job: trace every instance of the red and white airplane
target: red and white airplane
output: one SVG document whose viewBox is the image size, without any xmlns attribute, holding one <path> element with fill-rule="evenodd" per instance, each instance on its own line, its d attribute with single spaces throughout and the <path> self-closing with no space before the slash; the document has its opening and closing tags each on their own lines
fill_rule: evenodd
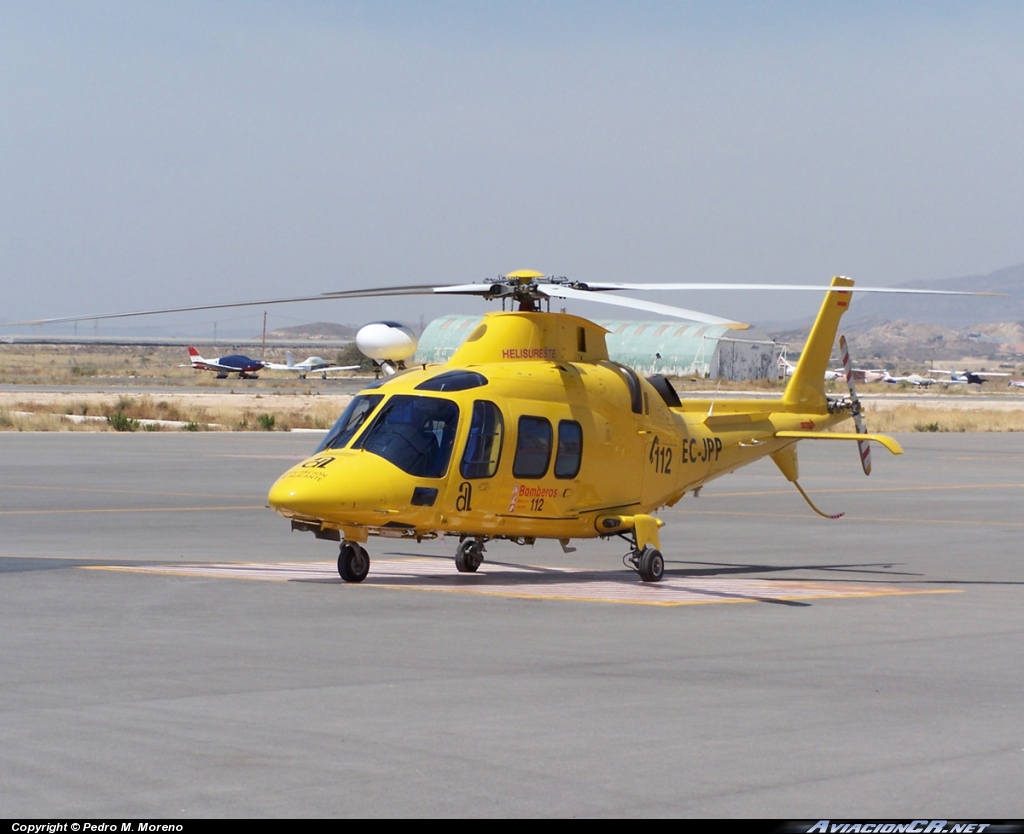
<svg viewBox="0 0 1024 834">
<path fill-rule="evenodd" d="M 868 383 L 879 382 L 883 381 L 887 373 L 884 369 L 852 369 L 852 375 L 855 381 Z"/>
<path fill-rule="evenodd" d="M 195 347 L 191 346 L 188 349 L 192 369 L 198 370 L 207 370 L 216 372 L 218 379 L 226 378 L 233 373 L 238 373 L 241 379 L 253 379 L 258 378 L 258 372 L 265 367 L 265 362 L 243 355 L 231 355 L 209 359 L 203 358 Z"/>
</svg>

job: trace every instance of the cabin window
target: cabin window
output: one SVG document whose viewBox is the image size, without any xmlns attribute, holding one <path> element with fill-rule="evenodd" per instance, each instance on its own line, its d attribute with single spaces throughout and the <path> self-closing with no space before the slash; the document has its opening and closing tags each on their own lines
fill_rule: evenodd
<svg viewBox="0 0 1024 834">
<path fill-rule="evenodd" d="M 517 478 L 542 478 L 547 471 L 552 447 L 552 427 L 547 419 L 540 417 L 523 416 L 519 418 L 517 445 L 512 475 Z"/>
<path fill-rule="evenodd" d="M 575 478 L 580 469 L 582 457 L 582 429 L 578 421 L 559 421 L 558 436 L 558 445 L 555 463 L 555 477 L 568 479 Z"/>
<path fill-rule="evenodd" d="M 335 423 L 321 444 L 316 448 L 316 453 L 329 449 L 341 449 L 353 438 L 382 399 L 383 395 L 356 396 Z"/>
<path fill-rule="evenodd" d="M 427 478 L 440 478 L 447 471 L 458 423 L 459 410 L 457 404 L 446 399 L 405 395 L 395 395 L 386 402 L 370 427 L 353 446 L 380 456 L 410 475 Z"/>
<path fill-rule="evenodd" d="M 474 401 L 472 418 L 468 437 L 461 462 L 460 471 L 465 479 L 490 478 L 496 473 L 500 457 L 503 435 L 503 419 L 500 411 L 494 403 L 487 401 Z"/>
</svg>

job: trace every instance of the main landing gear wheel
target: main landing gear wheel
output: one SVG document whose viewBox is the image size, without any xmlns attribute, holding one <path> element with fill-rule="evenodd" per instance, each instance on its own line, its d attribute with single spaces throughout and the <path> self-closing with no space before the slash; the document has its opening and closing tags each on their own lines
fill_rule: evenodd
<svg viewBox="0 0 1024 834">
<path fill-rule="evenodd" d="M 638 572 L 642 580 L 646 582 L 656 582 L 662 580 L 664 573 L 664 559 L 660 551 L 648 545 L 639 556 L 636 563 Z"/>
<path fill-rule="evenodd" d="M 344 581 L 357 583 L 363 581 L 369 573 L 370 561 L 367 551 L 358 544 L 351 542 L 344 542 L 341 546 L 338 561 L 338 572 Z"/>
<path fill-rule="evenodd" d="M 456 567 L 459 572 L 476 572 L 483 560 L 483 543 L 475 540 L 468 540 L 460 543 L 457 549 L 455 560 Z"/>
</svg>

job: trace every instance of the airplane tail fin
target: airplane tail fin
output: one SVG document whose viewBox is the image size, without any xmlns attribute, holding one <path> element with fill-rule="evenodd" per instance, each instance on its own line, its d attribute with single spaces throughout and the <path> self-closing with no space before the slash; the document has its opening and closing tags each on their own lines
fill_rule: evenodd
<svg viewBox="0 0 1024 834">
<path fill-rule="evenodd" d="M 796 409 L 813 411 L 827 408 L 827 398 L 824 385 L 824 379 L 837 333 L 841 316 L 849 307 L 852 294 L 847 288 L 855 285 L 851 278 L 837 276 L 832 279 L 831 289 L 827 294 L 810 333 L 808 340 L 783 395 L 783 403 Z"/>
<path fill-rule="evenodd" d="M 286 363 L 289 367 L 293 367 L 294 365 L 293 353 L 290 351 L 286 351 Z"/>
</svg>

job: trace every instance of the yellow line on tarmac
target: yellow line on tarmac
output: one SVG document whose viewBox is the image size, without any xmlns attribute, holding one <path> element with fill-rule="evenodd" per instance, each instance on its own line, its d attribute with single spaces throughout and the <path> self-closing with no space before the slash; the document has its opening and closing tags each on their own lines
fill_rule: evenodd
<svg viewBox="0 0 1024 834">
<path fill-rule="evenodd" d="M 146 568 L 142 569 L 136 566 L 128 565 L 78 565 L 78 569 L 89 570 L 119 572 L 182 578 L 224 579 L 222 578 L 262 581 L 281 581 L 279 577 L 271 575 L 230 575 L 214 574 L 210 572 L 192 572 L 185 570 L 176 570 L 172 568 L 161 569 L 157 568 Z M 339 577 L 338 582 L 342 582 Z"/>
<path fill-rule="evenodd" d="M 25 510 L 6 510 L 0 511 L 0 515 L 45 515 L 68 514 L 117 513 L 147 513 L 170 512 L 212 512 L 250 510 L 266 510 L 266 505 L 241 505 L 239 506 L 216 506 L 182 507 L 132 508 L 65 509 Z"/>
<path fill-rule="evenodd" d="M 220 493 L 177 492 L 116 489 L 97 487 L 88 488 L 78 487 L 39 485 L 7 484 L 0 483 L 0 489 L 35 490 L 61 491 L 95 493 L 186 497 L 195 498 L 203 498 L 208 497 L 222 500 L 226 497 L 252 498 L 248 495 L 227 495 Z"/>
<path fill-rule="evenodd" d="M 931 486 L 883 487 L 814 488 L 814 494 L 833 493 L 929 492 L 934 491 L 956 491 L 972 489 L 1015 489 L 1024 488 L 1024 483 L 994 483 L 990 484 L 966 484 Z M 783 488 L 758 491 L 702 493 L 701 498 L 715 498 L 757 496 L 787 494 L 790 490 Z"/>
</svg>

